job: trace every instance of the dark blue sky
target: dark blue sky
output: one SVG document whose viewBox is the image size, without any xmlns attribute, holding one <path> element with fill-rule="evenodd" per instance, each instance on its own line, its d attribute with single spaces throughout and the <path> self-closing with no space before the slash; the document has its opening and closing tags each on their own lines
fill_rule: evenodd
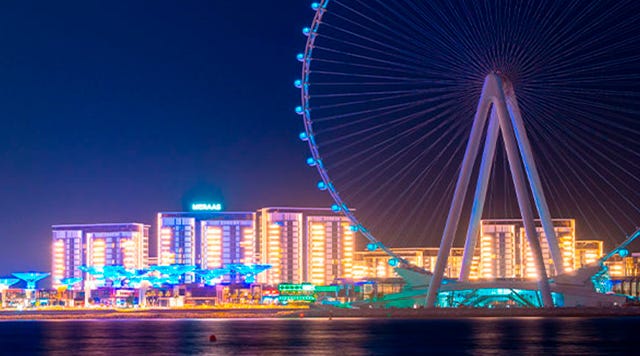
<svg viewBox="0 0 640 356">
<path fill-rule="evenodd" d="M 13 1 L 0 4 L 0 187 L 0 276 L 19 270 L 50 270 L 50 224 L 135 221 L 153 223 L 156 211 L 180 209 L 185 197 L 219 191 L 229 210 L 252 209 L 269 205 L 296 204 L 302 205 L 329 204 L 328 197 L 312 188 L 318 176 L 303 163 L 308 151 L 296 136 L 303 126 L 292 110 L 297 104 L 298 94 L 291 84 L 301 70 L 294 56 L 305 46 L 300 29 L 310 22 L 313 14 L 307 1 L 280 1 L 268 4 L 261 1 L 62 1 Z"/>
</svg>

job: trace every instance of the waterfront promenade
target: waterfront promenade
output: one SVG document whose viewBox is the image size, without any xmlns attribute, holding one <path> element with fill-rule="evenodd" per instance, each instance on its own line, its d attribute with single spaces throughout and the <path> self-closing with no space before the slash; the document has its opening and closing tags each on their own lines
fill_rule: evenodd
<svg viewBox="0 0 640 356">
<path fill-rule="evenodd" d="M 231 319 L 254 318 L 391 318 L 414 319 L 487 317 L 601 317 L 640 316 L 640 306 L 630 307 L 600 308 L 565 308 L 543 309 L 521 308 L 487 309 L 457 309 L 453 308 L 435 309 L 349 309 L 329 307 L 271 308 L 250 309 L 244 308 L 201 308 L 179 309 L 90 309 L 46 310 L 0 311 L 0 320 L 57 320 L 80 319 Z"/>
</svg>

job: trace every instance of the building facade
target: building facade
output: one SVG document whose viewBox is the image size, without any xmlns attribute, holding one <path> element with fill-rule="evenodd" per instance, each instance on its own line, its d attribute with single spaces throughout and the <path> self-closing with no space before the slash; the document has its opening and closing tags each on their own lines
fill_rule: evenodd
<svg viewBox="0 0 640 356">
<path fill-rule="evenodd" d="M 537 279 L 537 271 L 522 220 L 516 219 L 486 219 L 481 221 L 481 228 L 479 241 L 480 255 L 480 268 L 479 279 L 485 279 L 515 278 L 522 279 Z M 571 272 L 575 267 L 575 219 L 552 219 L 564 264 L 561 269 L 565 272 Z M 556 275 L 551 256 L 548 243 L 542 227 L 540 221 L 536 219 L 536 230 L 541 247 L 543 258 L 548 276 Z"/>
<path fill-rule="evenodd" d="M 81 266 L 92 266 L 96 267 L 113 266 L 123 266 L 128 269 L 140 269 L 148 267 L 149 243 L 149 225 L 137 223 L 117 223 L 113 224 L 88 224 L 52 225 L 52 274 L 54 287 L 59 285 L 61 280 L 67 278 L 83 278 L 83 273 L 80 269 Z"/>
<path fill-rule="evenodd" d="M 273 267 L 260 276 L 260 282 L 273 285 L 284 282 L 291 283 L 297 283 L 308 282 L 319 285 L 328 284 L 338 278 L 352 278 L 355 243 L 355 234 L 351 231 L 348 219 L 341 215 L 333 212 L 329 209 L 315 208 L 305 208 L 272 207 L 258 210 L 256 214 L 256 228 L 258 259 L 260 264 L 267 264 Z"/>
<path fill-rule="evenodd" d="M 595 264 L 603 255 L 603 241 L 599 240 L 575 240 L 575 261 L 574 268 L 577 269 L 590 265 Z"/>
<path fill-rule="evenodd" d="M 194 265 L 202 269 L 215 269 L 234 263 L 252 264 L 256 262 L 256 244 L 254 222 L 254 213 L 250 212 L 162 212 L 157 215 L 158 232 L 157 256 L 159 265 L 168 265 L 177 264 Z"/>
<path fill-rule="evenodd" d="M 394 267 L 389 264 L 390 255 L 380 249 L 375 251 L 359 251 L 355 253 L 354 279 L 358 279 L 399 277 L 394 271 Z M 421 248 L 391 248 L 392 252 L 414 265 L 429 271 L 434 269 L 436 262 L 439 248 L 433 247 L 423 247 Z M 462 262 L 463 248 L 452 248 L 445 269 L 444 275 L 448 278 L 459 278 L 461 269 Z M 469 279 L 474 280 L 478 278 L 479 258 L 479 250 L 477 250 L 473 259 Z"/>
</svg>

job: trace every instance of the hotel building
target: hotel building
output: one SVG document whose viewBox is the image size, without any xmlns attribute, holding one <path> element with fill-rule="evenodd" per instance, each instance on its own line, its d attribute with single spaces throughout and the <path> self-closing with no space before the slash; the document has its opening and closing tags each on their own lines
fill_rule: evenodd
<svg viewBox="0 0 640 356">
<path fill-rule="evenodd" d="M 297 283 L 308 282 L 318 285 L 326 285 L 339 278 L 353 278 L 353 271 L 355 240 L 355 233 L 351 231 L 348 219 L 341 215 L 333 212 L 329 209 L 315 208 L 300 208 L 272 207 L 258 210 L 256 214 L 257 247 L 259 264 L 271 264 L 272 268 L 259 276 L 259 280 L 263 283 L 274 285 L 282 282 Z"/>
<path fill-rule="evenodd" d="M 385 252 L 380 250 L 374 251 L 359 251 L 355 253 L 354 278 L 358 279 L 375 278 L 383 278 L 398 277 L 393 268 L 389 263 L 390 256 Z M 392 252 L 416 266 L 431 272 L 435 266 L 439 248 L 424 247 L 422 248 L 391 248 Z M 452 248 L 445 269 L 444 275 L 448 278 L 459 278 L 462 262 L 463 248 Z M 479 253 L 478 250 L 473 258 L 469 279 L 474 280 L 478 278 Z"/>
<path fill-rule="evenodd" d="M 254 212 L 223 212 L 195 211 L 193 212 L 162 212 L 157 214 L 158 234 L 158 265 L 184 264 L 189 265 L 195 265 L 203 269 L 211 269 L 220 268 L 225 265 L 238 263 L 249 264 L 255 263 L 256 245 L 254 222 Z"/>
<path fill-rule="evenodd" d="M 534 279 L 538 277 L 532 253 L 525 232 L 522 220 L 504 219 L 481 220 L 481 228 L 479 241 L 480 253 L 479 279 L 512 278 Z M 575 267 L 575 219 L 553 219 L 553 225 L 563 258 L 563 270 L 570 273 Z M 553 277 L 556 273 L 553 267 L 548 243 L 539 220 L 536 220 L 536 230 L 541 247 L 547 274 Z"/>
<path fill-rule="evenodd" d="M 63 278 L 83 278 L 83 272 L 78 268 L 83 265 L 100 267 L 110 265 L 116 265 L 123 266 L 128 269 L 140 269 L 148 267 L 149 225 L 137 223 L 89 224 L 52 225 L 52 273 L 53 285 L 57 286 Z"/>
<path fill-rule="evenodd" d="M 581 268 L 585 266 L 595 264 L 603 255 L 603 241 L 599 240 L 575 240 L 575 261 L 574 268 L 577 269 Z"/>
</svg>

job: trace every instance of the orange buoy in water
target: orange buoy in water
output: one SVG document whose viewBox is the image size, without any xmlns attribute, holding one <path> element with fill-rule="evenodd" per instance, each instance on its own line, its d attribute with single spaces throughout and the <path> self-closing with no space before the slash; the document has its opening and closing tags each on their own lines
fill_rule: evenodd
<svg viewBox="0 0 640 356">
<path fill-rule="evenodd" d="M 213 334 L 212 333 L 209 337 L 209 341 L 212 342 L 216 342 L 217 340 L 216 336 Z"/>
</svg>

